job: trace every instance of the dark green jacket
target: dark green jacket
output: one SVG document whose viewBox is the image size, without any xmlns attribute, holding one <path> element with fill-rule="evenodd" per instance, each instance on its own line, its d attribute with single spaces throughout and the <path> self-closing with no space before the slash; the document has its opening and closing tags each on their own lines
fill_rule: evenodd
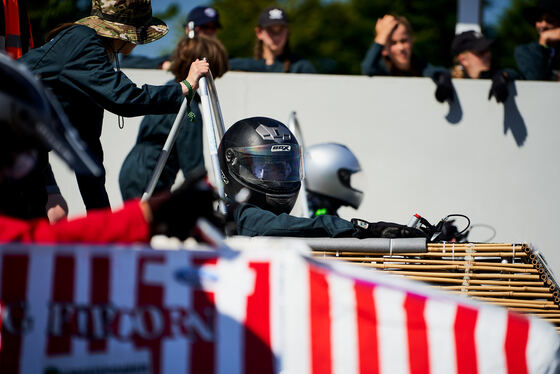
<svg viewBox="0 0 560 374">
<path fill-rule="evenodd" d="M 229 60 L 229 66 L 230 70 L 235 71 L 265 72 L 275 72 L 279 73 L 284 72 L 284 64 L 280 59 L 276 59 L 272 65 L 266 65 L 265 60 L 263 59 L 257 60 L 253 58 L 233 58 Z M 290 73 L 302 73 L 313 74 L 318 73 L 311 62 L 305 59 L 300 59 L 294 58 L 290 66 Z"/>
<path fill-rule="evenodd" d="M 166 115 L 151 115 L 145 116 L 141 123 L 136 143 L 124 161 L 119 174 L 119 183 L 123 200 L 139 197 L 143 194 L 148 184 L 164 145 L 176 118 L 176 114 L 168 114 Z M 190 122 L 186 116 L 179 131 L 174 145 L 169 153 L 169 157 L 156 186 L 155 191 L 170 190 L 180 169 L 185 175 L 196 168 L 204 166 L 202 132 L 202 117 L 199 107 L 200 97 L 195 95 L 191 109 L 195 116 L 194 122 Z"/>
<path fill-rule="evenodd" d="M 271 212 L 249 204 L 243 204 L 236 209 L 234 213 L 234 217 L 237 229 L 239 235 L 248 236 L 273 236 L 296 237 L 354 237 L 357 231 L 352 223 L 341 218 L 328 215 L 323 215 L 312 218 L 295 217 L 284 213 L 277 215 Z"/>
<path fill-rule="evenodd" d="M 382 53 L 384 46 L 374 42 L 367 52 L 361 64 L 362 74 L 370 76 L 390 76 L 395 75 L 390 71 L 383 58 Z M 447 70 L 442 67 L 437 67 L 425 62 L 417 60 L 413 54 L 412 61 L 412 66 L 413 68 L 411 72 L 403 72 L 403 74 L 398 74 L 405 76 L 414 76 L 433 77 L 434 73 Z"/>
<path fill-rule="evenodd" d="M 32 50 L 20 59 L 36 74 L 40 76 L 43 83 L 51 89 L 61 104 L 71 122 L 97 158 L 103 161 L 103 153 L 100 141 L 104 108 L 120 116 L 136 116 L 148 114 L 160 114 L 178 112 L 182 99 L 182 92 L 179 84 L 161 86 L 143 85 L 140 89 L 120 71 L 115 71 L 106 51 L 102 40 L 93 29 L 80 25 L 76 25 L 62 31 L 53 39 L 41 47 Z M 104 177 L 96 178 L 87 178 L 78 177 L 78 183 L 87 209 L 98 208 L 108 205 L 108 201 L 104 187 Z M 89 188 L 95 184 L 96 188 Z"/>
<path fill-rule="evenodd" d="M 161 69 L 162 64 L 166 61 L 170 60 L 171 56 L 169 55 L 157 57 L 152 57 L 135 55 L 131 55 L 125 56 L 126 55 L 121 55 L 119 60 L 121 69 L 122 68 L 147 69 Z"/>
<path fill-rule="evenodd" d="M 514 55 L 517 64 L 517 68 L 524 78 L 528 80 L 558 80 L 558 73 L 553 70 L 560 70 L 560 50 L 552 48 L 547 48 L 536 42 L 520 45 L 515 48 Z"/>
</svg>

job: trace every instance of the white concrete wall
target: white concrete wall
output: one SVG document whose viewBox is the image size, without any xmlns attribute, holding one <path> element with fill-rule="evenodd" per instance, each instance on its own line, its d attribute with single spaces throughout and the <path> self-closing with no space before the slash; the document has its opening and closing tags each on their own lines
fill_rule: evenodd
<svg viewBox="0 0 560 374">
<path fill-rule="evenodd" d="M 343 209 L 344 218 L 358 217 L 373 221 L 382 220 L 406 223 L 412 213 L 419 213 L 434 223 L 449 213 L 461 213 L 469 216 L 474 224 L 492 225 L 497 233 L 493 241 L 530 242 L 543 252 L 555 271 L 560 274 L 560 254 L 557 247 L 557 217 L 560 211 L 560 172 L 556 163 L 560 158 L 560 84 L 538 82 L 519 82 L 515 84 L 513 97 L 504 105 L 488 100 L 489 80 L 453 81 L 459 98 L 453 105 L 437 103 L 433 95 L 435 87 L 431 80 L 422 78 L 383 78 L 379 77 L 237 73 L 230 72 L 216 82 L 226 126 L 244 117 L 260 115 L 272 117 L 286 122 L 291 111 L 296 110 L 302 128 L 305 144 L 336 141 L 347 145 L 359 157 L 368 180 L 368 188 L 362 205 L 358 211 Z M 106 113 L 102 139 L 106 155 L 107 187 L 113 208 L 122 204 L 117 180 L 120 165 L 135 141 L 140 118 L 126 119 L 124 131 L 118 129 L 116 116 Z M 58 181 L 69 203 L 71 216 L 83 213 L 83 207 L 72 176 L 57 163 L 54 168 Z M 128 70 L 127 74 L 138 83 L 163 83 L 171 77 L 161 71 Z M 479 228 L 472 231 L 469 240 L 483 240 L 491 235 L 490 229 Z"/>
</svg>

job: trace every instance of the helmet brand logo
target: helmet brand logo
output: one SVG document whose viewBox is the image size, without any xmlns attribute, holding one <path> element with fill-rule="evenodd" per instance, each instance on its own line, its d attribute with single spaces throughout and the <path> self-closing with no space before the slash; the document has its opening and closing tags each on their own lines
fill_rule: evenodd
<svg viewBox="0 0 560 374">
<path fill-rule="evenodd" d="M 271 148 L 271 152 L 287 152 L 291 151 L 291 145 L 273 145 Z"/>
</svg>

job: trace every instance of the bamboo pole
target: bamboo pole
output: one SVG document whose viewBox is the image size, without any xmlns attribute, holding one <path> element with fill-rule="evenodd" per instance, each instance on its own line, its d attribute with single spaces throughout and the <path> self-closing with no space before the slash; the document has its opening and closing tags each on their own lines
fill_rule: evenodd
<svg viewBox="0 0 560 374">
<path fill-rule="evenodd" d="M 479 279 L 539 279 L 538 275 L 524 274 L 496 274 L 484 273 L 486 274 L 469 273 L 470 278 Z M 409 275 L 416 276 L 420 275 L 424 276 L 445 277 L 464 277 L 465 273 L 425 272 L 402 271 L 394 270 L 388 270 L 387 272 L 395 274 Z"/>
<path fill-rule="evenodd" d="M 543 299 L 541 298 L 552 299 L 551 295 L 547 293 L 537 292 L 526 292 L 504 291 L 448 291 L 451 293 L 458 294 L 462 294 L 470 296 L 491 296 L 500 297 L 498 296 L 505 297 L 527 297 L 538 298 Z"/>
<path fill-rule="evenodd" d="M 526 252 L 521 252 L 513 254 L 513 252 L 463 252 L 465 251 L 457 252 L 454 253 L 450 252 L 427 252 L 423 253 L 405 252 L 394 253 L 391 257 L 396 258 L 404 258 L 405 256 L 418 257 L 431 257 L 454 258 L 458 258 L 467 256 L 474 257 L 517 257 L 527 257 Z M 312 255 L 319 257 L 326 257 L 330 255 L 333 255 L 337 257 L 352 256 L 352 255 L 359 256 L 364 256 L 365 252 L 341 252 L 311 251 Z M 381 255 L 390 256 L 389 250 L 386 252 L 376 252 L 375 255 Z"/>
<path fill-rule="evenodd" d="M 471 290 L 486 291 L 510 291 L 533 292 L 548 292 L 549 290 L 545 287 L 538 287 L 512 286 L 514 287 L 506 286 L 481 286 L 471 285 L 467 287 L 463 286 L 437 286 L 436 288 L 447 290 L 462 290 L 466 288 L 469 292 Z M 549 293 L 550 296 L 554 296 L 553 295 Z"/>
<path fill-rule="evenodd" d="M 490 262 L 476 261 L 472 262 L 461 260 L 441 260 L 410 258 L 379 257 L 343 257 L 327 256 L 326 259 L 345 260 L 351 262 L 359 261 L 382 262 L 407 263 L 438 264 L 464 264 L 469 263 L 473 265 L 477 265 L 486 266 L 490 265 L 495 266 L 502 266 L 510 268 L 518 268 L 535 269 L 531 264 L 519 263 L 512 264 L 510 263 L 503 264 L 499 262 Z"/>
<path fill-rule="evenodd" d="M 529 300 L 507 299 L 500 298 L 484 297 L 474 296 L 473 298 L 481 300 L 490 301 L 496 303 L 507 303 L 513 305 L 531 305 L 541 307 L 541 308 L 546 307 L 546 308 L 553 307 L 557 307 L 553 302 L 541 300 Z"/>
<path fill-rule="evenodd" d="M 470 266 L 461 264 L 439 265 L 423 265 L 393 264 L 394 263 L 385 264 L 373 263 L 365 262 L 363 263 L 356 263 L 359 265 L 379 269 L 393 269 L 398 268 L 402 269 L 429 270 L 456 270 L 460 271 L 464 270 L 477 271 L 507 271 L 515 273 L 536 273 L 535 269 L 512 269 L 504 267 L 488 266 L 484 266 L 478 265 Z"/>
</svg>

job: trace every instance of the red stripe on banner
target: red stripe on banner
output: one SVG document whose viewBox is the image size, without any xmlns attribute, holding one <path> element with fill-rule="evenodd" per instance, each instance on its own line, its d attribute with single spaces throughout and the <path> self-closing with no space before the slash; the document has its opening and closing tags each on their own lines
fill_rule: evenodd
<svg viewBox="0 0 560 374">
<path fill-rule="evenodd" d="M 411 373 L 429 373 L 430 369 L 428 340 L 426 322 L 424 316 L 424 311 L 426 302 L 426 298 L 418 295 L 411 294 L 407 294 L 404 304 L 404 308 L 406 313 L 407 335 L 408 340 L 409 366 Z"/>
<path fill-rule="evenodd" d="M 102 257 L 93 257 L 91 261 L 90 278 L 90 301 L 91 305 L 109 305 L 110 283 L 110 261 L 108 257 L 104 256 Z M 93 339 L 89 341 L 89 351 L 94 352 L 105 351 L 107 347 L 107 343 L 106 339 L 95 339 L 95 335 Z"/>
<path fill-rule="evenodd" d="M 270 315 L 270 267 L 269 263 L 261 263 L 253 262 L 248 265 L 256 273 L 254 293 L 248 296 L 245 326 L 245 373 L 273 373 L 273 356 L 271 348 Z"/>
<path fill-rule="evenodd" d="M 377 326 L 377 320 L 375 300 L 373 296 L 374 285 L 355 282 L 354 289 L 356 302 L 357 324 L 358 347 L 359 357 L 359 373 L 367 374 L 375 374 L 380 372 L 379 363 L 379 352 Z"/>
<path fill-rule="evenodd" d="M 74 275 L 75 259 L 71 256 L 56 256 L 54 265 L 53 282 L 51 301 L 57 305 L 72 304 L 74 300 Z M 69 313 L 61 312 L 60 315 L 62 321 L 57 331 L 48 337 L 47 348 L 47 355 L 54 355 L 67 354 L 71 352 L 72 335 L 72 317 Z"/>
<path fill-rule="evenodd" d="M 330 300 L 328 282 L 325 274 L 321 269 L 311 265 L 309 269 L 310 307 L 310 313 L 309 317 L 310 321 L 311 353 L 311 363 L 312 373 L 317 374 L 330 374 L 332 370 L 331 343 L 331 329 Z"/>
<path fill-rule="evenodd" d="M 202 290 L 193 290 L 192 294 L 194 311 L 204 322 L 205 326 L 210 326 L 212 333 L 212 340 L 208 341 L 203 339 L 200 335 L 194 335 L 191 352 L 191 373 L 214 373 L 214 356 L 216 332 L 215 324 L 216 318 L 215 293 L 211 292 L 207 292 Z M 193 265 L 198 266 L 211 266 L 217 264 L 217 258 L 209 259 L 193 259 Z"/>
<path fill-rule="evenodd" d="M 505 351 L 507 368 L 509 374 L 524 374 L 528 373 L 527 352 L 526 352 L 528 341 L 530 320 L 527 317 L 513 313 L 508 313 L 507 322 L 507 328 L 505 342 Z"/>
<path fill-rule="evenodd" d="M 26 296 L 29 260 L 28 255 L 4 255 L 1 263 L 2 267 L 1 275 L 0 302 L 5 310 L 1 317 L 6 319 L 3 323 L 3 327 L 1 331 L 2 348 L 0 351 L 0 367 L 2 373 L 18 373 L 21 350 L 22 336 L 25 332 L 25 327 L 27 319 L 25 314 L 26 310 Z M 9 321 L 6 315 L 9 310 Z"/>
<path fill-rule="evenodd" d="M 475 329 L 478 315 L 478 311 L 474 309 L 459 305 L 458 304 L 454 325 L 455 341 L 455 345 L 457 364 L 457 374 L 476 374 L 478 370 L 476 349 L 475 336 Z"/>
<path fill-rule="evenodd" d="M 145 268 L 151 264 L 164 264 L 166 259 L 162 256 L 151 256 L 149 257 L 141 257 L 138 259 L 137 278 L 137 292 L 136 296 L 137 304 L 137 311 L 141 310 L 140 306 L 154 306 L 162 308 L 163 304 L 163 286 L 144 283 L 145 275 Z M 143 338 L 139 335 L 135 333 L 134 340 L 135 346 L 146 348 L 151 351 L 152 374 L 159 374 L 160 370 L 161 354 L 161 337 L 150 339 Z M 146 312 L 139 318 L 143 318 L 146 329 L 150 329 L 149 318 Z"/>
</svg>

